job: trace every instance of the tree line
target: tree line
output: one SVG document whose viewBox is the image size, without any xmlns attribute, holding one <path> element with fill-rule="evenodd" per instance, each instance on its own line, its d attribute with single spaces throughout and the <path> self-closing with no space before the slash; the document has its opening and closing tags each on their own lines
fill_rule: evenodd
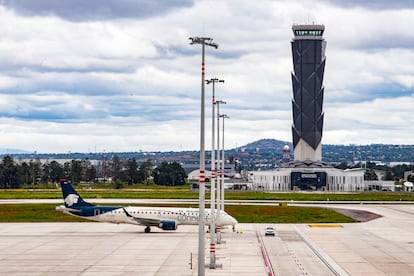
<svg viewBox="0 0 414 276">
<path fill-rule="evenodd" d="M 403 164 L 391 167 L 384 165 L 379 165 L 373 162 L 367 162 L 364 164 L 359 163 L 352 166 L 350 166 L 345 162 L 343 162 L 338 165 L 334 167 L 343 170 L 351 168 L 360 168 L 365 167 L 364 180 L 384 180 L 401 181 L 404 177 L 404 172 L 409 171 L 414 171 L 414 165 Z M 385 173 L 383 179 L 378 179 L 377 175 L 374 170 L 384 171 Z M 414 175 L 409 175 L 407 181 L 414 181 Z"/>
<path fill-rule="evenodd" d="M 56 183 L 62 178 L 66 178 L 73 183 L 88 182 L 95 182 L 99 181 L 116 183 L 118 188 L 124 185 L 130 185 L 142 183 L 147 184 L 154 183 L 158 185 L 175 186 L 184 185 L 187 177 L 185 171 L 179 163 L 175 162 L 163 162 L 156 167 L 150 159 L 138 164 L 135 158 L 122 160 L 115 154 L 110 160 L 104 159 L 93 165 L 89 159 L 73 160 L 66 162 L 62 164 L 56 161 L 47 161 L 43 163 L 38 159 L 27 161 L 16 161 L 10 156 L 4 156 L 0 164 L 0 189 L 12 189 L 26 187 L 30 187 L 34 188 L 43 184 L 47 187 L 48 183 Z"/>
</svg>

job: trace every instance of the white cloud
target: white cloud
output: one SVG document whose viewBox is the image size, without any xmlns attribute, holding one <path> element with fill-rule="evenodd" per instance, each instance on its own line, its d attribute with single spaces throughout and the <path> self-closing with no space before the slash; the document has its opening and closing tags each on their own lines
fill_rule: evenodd
<svg viewBox="0 0 414 276">
<path fill-rule="evenodd" d="M 412 136 L 412 127 L 414 123 L 414 119 L 411 115 L 412 111 L 412 105 L 414 102 L 414 95 L 406 97 L 401 97 L 389 99 L 377 99 L 365 102 L 349 104 L 335 104 L 326 109 L 325 116 L 326 122 L 323 142 L 331 144 L 341 143 L 342 144 L 369 144 L 373 143 L 394 144 L 411 144 Z"/>
<path fill-rule="evenodd" d="M 42 151 L 85 151 L 93 149 L 111 151 L 199 149 L 199 138 L 201 45 L 189 45 L 188 36 L 210 36 L 220 45 L 217 50 L 207 47 L 206 52 L 206 79 L 218 76 L 226 82 L 216 86 L 216 97 L 229 103 L 221 110 L 230 116 L 226 133 L 226 145 L 234 147 L 262 138 L 273 138 L 291 141 L 291 76 L 292 64 L 290 44 L 292 37 L 291 24 L 296 23 L 321 23 L 326 25 L 325 37 L 327 41 L 325 77 L 325 125 L 323 142 L 332 144 L 385 143 L 412 143 L 409 133 L 414 131 L 410 111 L 413 102 L 414 64 L 414 35 L 411 31 L 413 7 L 400 5 L 386 6 L 342 6 L 334 1 L 262 1 L 258 3 L 250 1 L 180 1 L 176 6 L 167 1 L 159 12 L 153 12 L 154 5 L 146 7 L 149 13 L 132 16 L 134 7 L 123 0 L 106 12 L 102 11 L 91 21 L 86 11 L 98 2 L 84 4 L 85 12 L 76 16 L 70 13 L 78 10 L 73 6 L 42 6 L 5 3 L 0 9 L 0 60 L 0 130 L 4 135 L 0 147 Z M 206 86 L 206 113 L 209 120 L 211 86 Z"/>
</svg>

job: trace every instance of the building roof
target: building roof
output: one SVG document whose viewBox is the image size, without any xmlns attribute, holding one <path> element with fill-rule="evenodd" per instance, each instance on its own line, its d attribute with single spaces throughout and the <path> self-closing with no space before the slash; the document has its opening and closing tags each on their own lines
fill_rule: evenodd
<svg viewBox="0 0 414 276">
<path fill-rule="evenodd" d="M 325 162 L 321 161 L 314 161 L 308 160 L 302 161 L 296 160 L 282 165 L 282 168 L 331 168 L 333 167 L 329 164 Z"/>
</svg>

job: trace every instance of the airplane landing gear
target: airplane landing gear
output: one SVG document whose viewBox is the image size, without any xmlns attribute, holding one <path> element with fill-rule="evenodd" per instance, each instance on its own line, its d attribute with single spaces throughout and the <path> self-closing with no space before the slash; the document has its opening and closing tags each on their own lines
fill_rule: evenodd
<svg viewBox="0 0 414 276">
<path fill-rule="evenodd" d="M 149 233 L 151 230 L 150 226 L 147 226 L 144 231 L 146 232 L 144 233 Z"/>
</svg>

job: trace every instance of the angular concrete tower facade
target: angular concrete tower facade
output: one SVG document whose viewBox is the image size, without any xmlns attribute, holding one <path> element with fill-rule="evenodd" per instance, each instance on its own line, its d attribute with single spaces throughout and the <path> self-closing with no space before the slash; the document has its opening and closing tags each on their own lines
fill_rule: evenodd
<svg viewBox="0 0 414 276">
<path fill-rule="evenodd" d="M 311 191 L 364 191 L 364 170 L 340 170 L 321 160 L 322 154 L 321 145 L 324 114 L 322 109 L 324 93 L 323 80 L 325 64 L 325 53 L 326 43 L 323 37 L 324 25 L 294 25 L 292 28 L 294 35 L 291 43 L 294 69 L 292 73 L 293 97 L 292 103 L 293 121 L 292 129 L 294 152 L 294 161 L 283 163 L 277 169 L 270 171 L 256 171 L 253 175 L 253 189 L 281 191 L 298 191 L 302 190 Z"/>
<path fill-rule="evenodd" d="M 322 109 L 324 92 L 323 81 L 325 62 L 325 54 L 326 42 L 323 37 L 324 25 L 293 25 L 292 28 L 294 35 L 292 42 L 293 70 L 292 75 L 293 97 L 292 103 L 293 121 L 292 131 L 295 161 L 321 161 L 322 154 L 321 149 L 321 144 L 324 114 Z"/>
</svg>

